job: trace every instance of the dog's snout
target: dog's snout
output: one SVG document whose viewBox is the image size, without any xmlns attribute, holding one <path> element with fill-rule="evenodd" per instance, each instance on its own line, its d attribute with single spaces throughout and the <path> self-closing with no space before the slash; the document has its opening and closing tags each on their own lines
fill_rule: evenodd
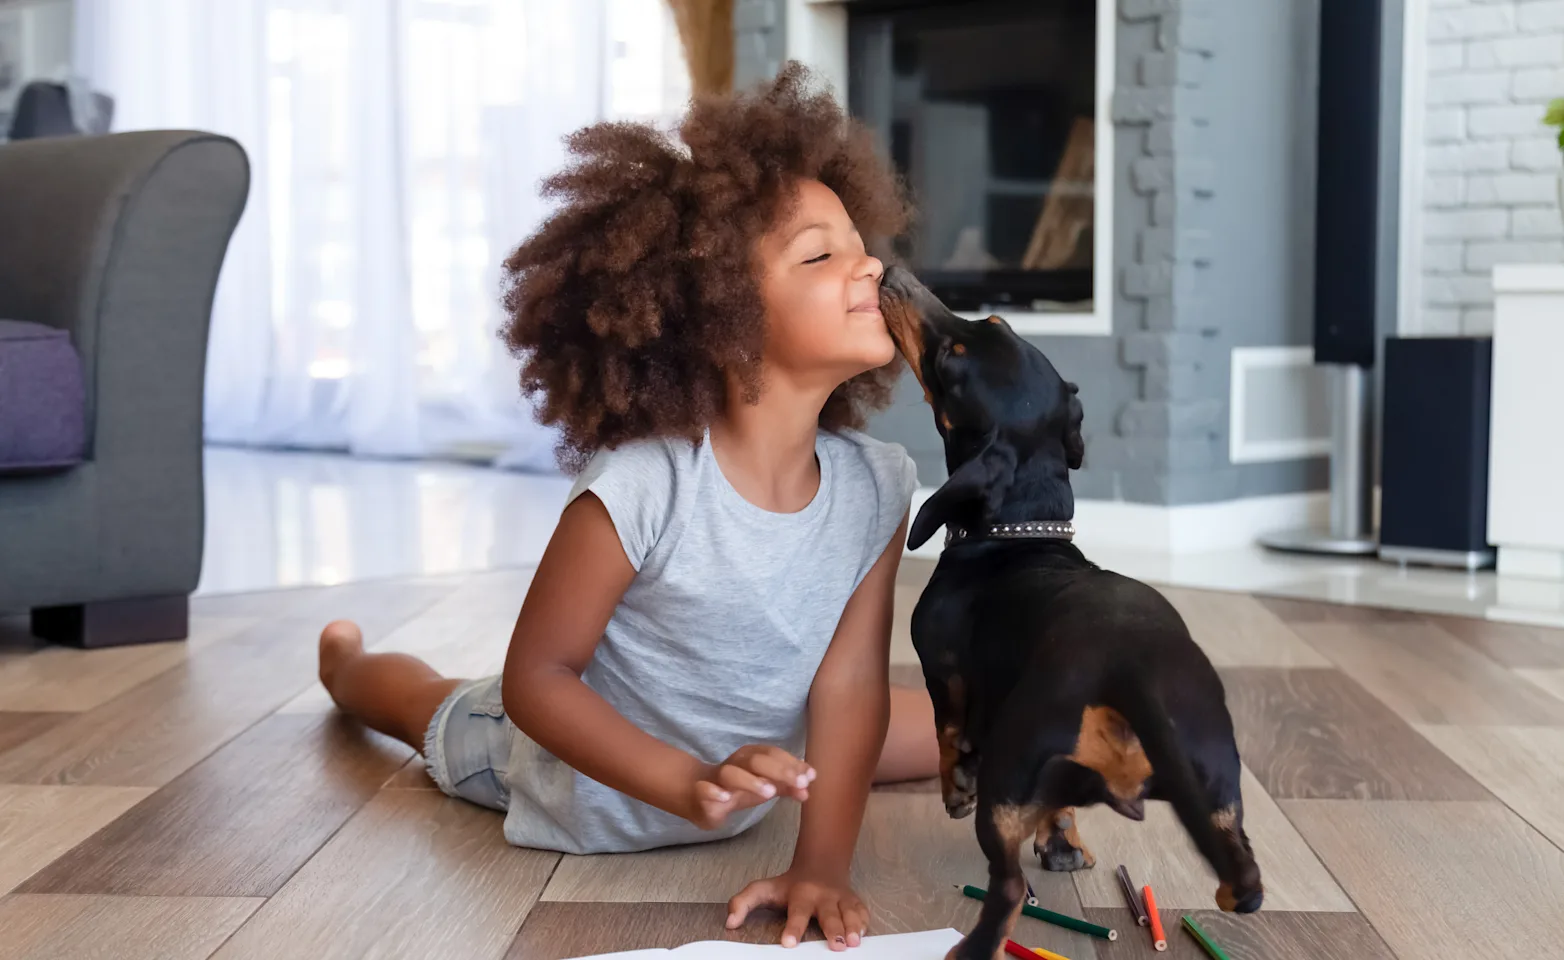
<svg viewBox="0 0 1564 960">
<path fill-rule="evenodd" d="M 908 282 L 917 283 L 910 271 L 900 265 L 892 264 L 885 267 L 880 283 L 882 289 L 901 296 L 909 295 Z"/>
<path fill-rule="evenodd" d="M 906 267 L 897 265 L 887 267 L 881 281 L 882 303 L 890 305 L 910 327 L 916 327 L 921 352 L 921 341 L 930 336 L 950 336 L 967 323 L 955 314 Z"/>
<path fill-rule="evenodd" d="M 919 280 L 911 270 L 899 265 L 890 265 L 885 269 L 880 286 L 882 292 L 902 301 L 912 308 L 926 320 L 931 320 L 948 312 L 941 301 Z"/>
</svg>

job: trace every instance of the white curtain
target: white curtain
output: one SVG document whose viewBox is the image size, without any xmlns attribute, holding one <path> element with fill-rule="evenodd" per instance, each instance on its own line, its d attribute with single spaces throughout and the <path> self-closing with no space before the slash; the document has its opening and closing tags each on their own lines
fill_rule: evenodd
<svg viewBox="0 0 1564 960">
<path fill-rule="evenodd" d="M 227 254 L 214 308 L 207 372 L 206 434 L 212 442 L 341 450 L 373 456 L 462 456 L 525 469 L 552 470 L 553 434 L 537 425 L 517 389 L 516 364 L 499 340 L 499 262 L 547 213 L 535 186 L 563 162 L 562 136 L 602 117 L 667 121 L 681 111 L 689 91 L 682 55 L 665 0 L 76 0 L 74 69 L 116 99 L 115 130 L 192 127 L 234 136 L 250 154 L 252 185 L 248 206 Z"/>
</svg>

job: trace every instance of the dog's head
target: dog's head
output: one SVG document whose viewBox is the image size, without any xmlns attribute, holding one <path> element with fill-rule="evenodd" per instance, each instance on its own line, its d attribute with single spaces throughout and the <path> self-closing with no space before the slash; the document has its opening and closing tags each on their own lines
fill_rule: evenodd
<svg viewBox="0 0 1564 960">
<path fill-rule="evenodd" d="M 971 322 L 954 314 L 905 268 L 888 267 L 881 284 L 882 310 L 894 340 L 923 387 L 944 443 L 949 479 L 922 507 L 909 532 L 909 545 L 916 549 L 944 524 L 971 529 L 994 522 L 1073 519 L 1074 502 L 1067 471 L 1081 467 L 1085 451 L 1081 431 L 1083 412 L 1075 384 L 1065 381 L 1041 351 L 1015 333 L 999 316 Z"/>
</svg>

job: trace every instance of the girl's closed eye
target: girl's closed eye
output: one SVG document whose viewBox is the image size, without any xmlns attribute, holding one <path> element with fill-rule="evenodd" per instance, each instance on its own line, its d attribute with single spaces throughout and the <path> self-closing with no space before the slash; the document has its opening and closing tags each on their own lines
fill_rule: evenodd
<svg viewBox="0 0 1564 960">
<path fill-rule="evenodd" d="M 806 264 L 811 264 L 820 263 L 826 261 L 831 255 L 828 251 L 803 262 Z"/>
</svg>

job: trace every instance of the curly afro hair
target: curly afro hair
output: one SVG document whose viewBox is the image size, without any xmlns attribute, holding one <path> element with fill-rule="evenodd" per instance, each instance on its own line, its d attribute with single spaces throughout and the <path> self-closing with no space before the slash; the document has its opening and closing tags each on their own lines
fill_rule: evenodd
<svg viewBox="0 0 1564 960">
<path fill-rule="evenodd" d="M 565 469 L 578 470 L 596 451 L 649 437 L 685 437 L 697 442 L 727 403 L 728 376 L 737 375 L 749 403 L 758 399 L 765 324 L 756 257 L 758 239 L 788 214 L 797 181 L 816 179 L 836 192 L 862 235 L 872 243 L 898 234 L 907 220 L 906 193 L 862 126 L 848 119 L 829 94 L 810 91 L 808 71 L 791 61 L 775 80 L 742 95 L 697 99 L 673 138 L 648 125 L 605 122 L 586 127 L 567 139 L 573 162 L 542 184 L 545 195 L 562 201 L 554 214 L 505 261 L 505 342 L 521 360 L 521 389 L 529 397 L 541 396 L 537 418 L 562 430 L 559 458 Z M 841 384 L 820 413 L 825 430 L 860 426 L 867 411 L 887 404 L 900 366 L 894 363 Z"/>
</svg>

